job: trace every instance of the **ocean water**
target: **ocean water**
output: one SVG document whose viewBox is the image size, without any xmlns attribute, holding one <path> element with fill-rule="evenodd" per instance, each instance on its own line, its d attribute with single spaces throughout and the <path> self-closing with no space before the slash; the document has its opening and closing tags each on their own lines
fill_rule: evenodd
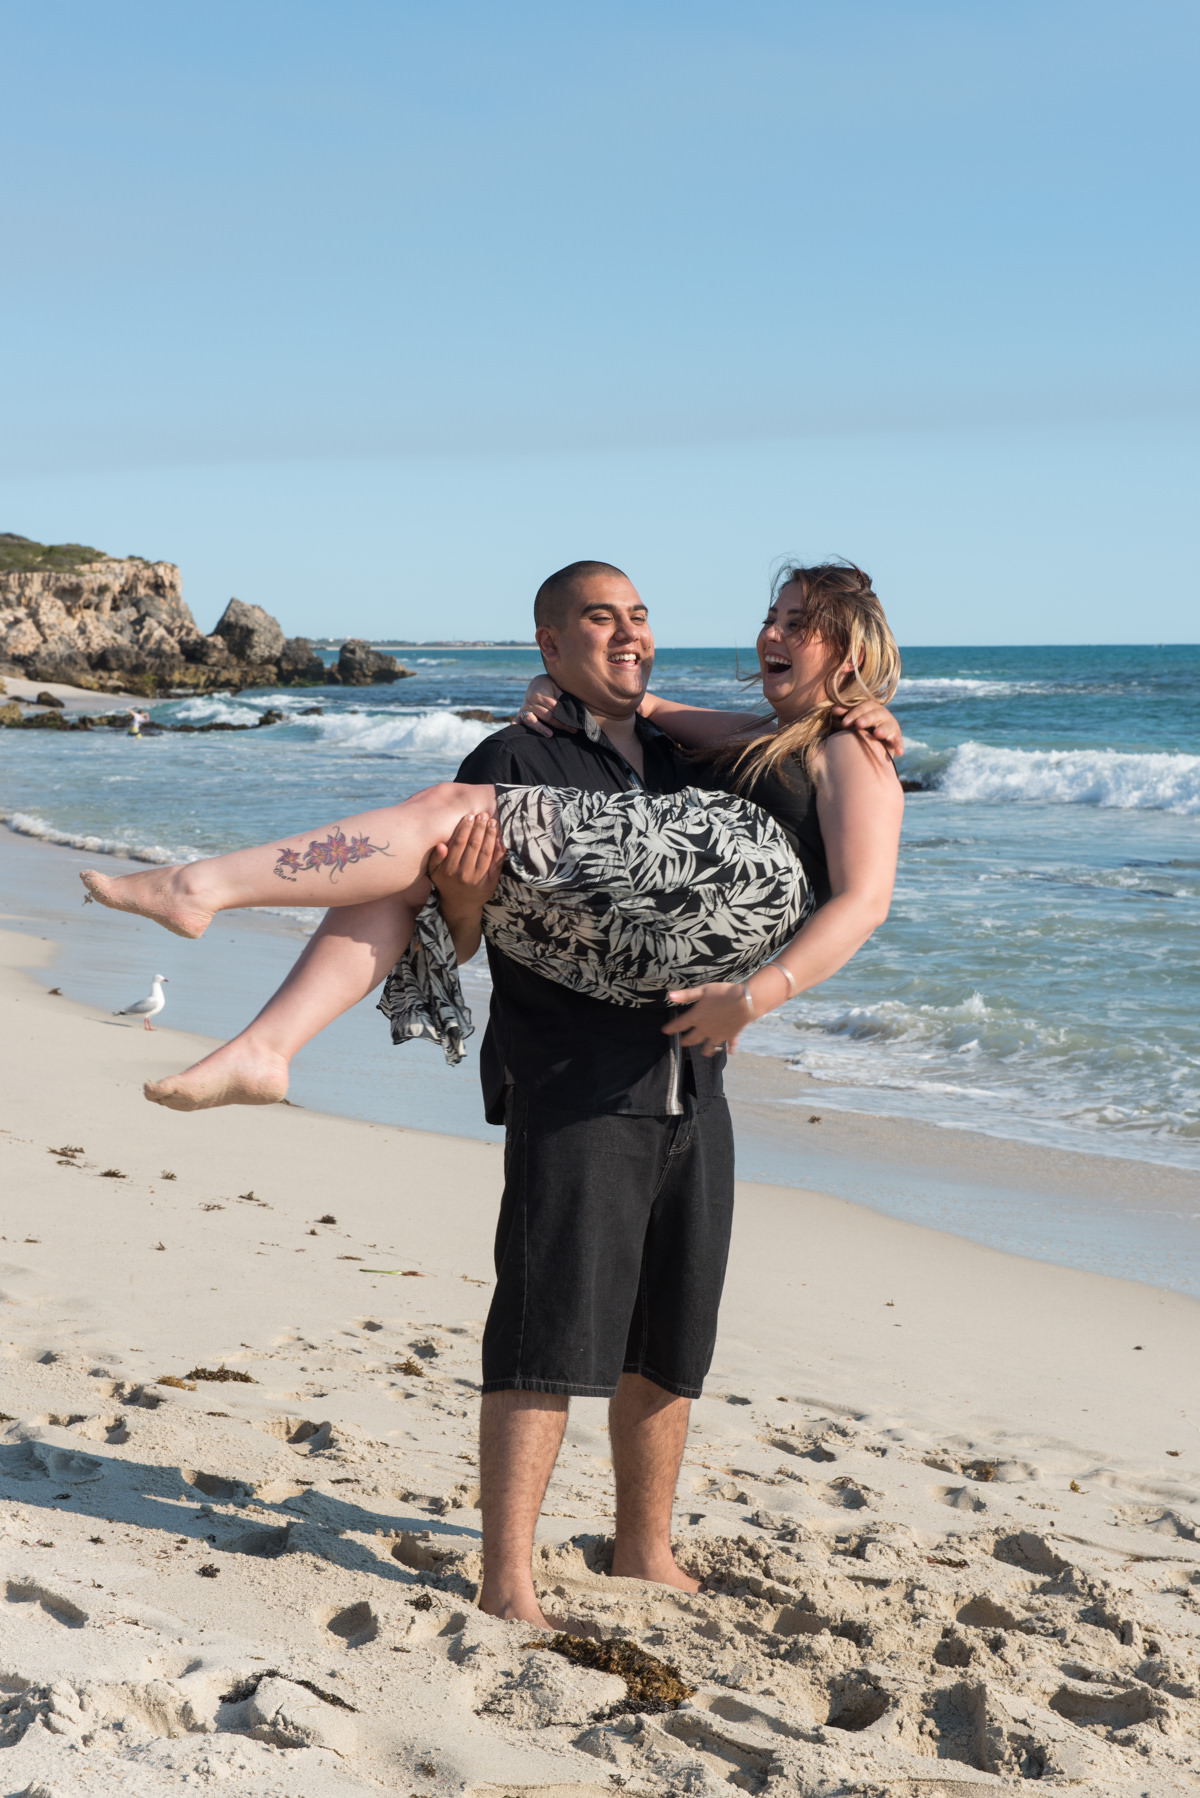
<svg viewBox="0 0 1200 1798">
<path fill-rule="evenodd" d="M 746 1046 L 784 1059 L 821 1081 L 826 1105 L 901 1115 L 1064 1147 L 1200 1168 L 1200 647 L 906 650 L 897 707 L 907 741 L 902 773 L 925 784 L 908 798 L 899 880 L 891 918 L 848 968 L 747 1032 Z M 177 860 L 277 836 L 389 802 L 453 773 L 461 757 L 495 727 L 454 715 L 472 707 L 510 714 L 538 663 L 533 650 L 405 651 L 417 677 L 386 689 L 267 692 L 161 702 L 151 712 L 163 721 L 253 720 L 269 703 L 285 713 L 284 724 L 251 733 L 130 739 L 114 734 L 0 733 L 0 813 L 11 829 L 48 840 L 151 860 Z M 655 688 L 706 705 L 747 705 L 734 650 L 660 650 Z"/>
</svg>

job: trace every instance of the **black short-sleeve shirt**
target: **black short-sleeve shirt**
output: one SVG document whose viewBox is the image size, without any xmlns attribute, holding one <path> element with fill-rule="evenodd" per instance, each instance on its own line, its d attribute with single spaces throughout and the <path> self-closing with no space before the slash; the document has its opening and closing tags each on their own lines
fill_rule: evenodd
<svg viewBox="0 0 1200 1798">
<path fill-rule="evenodd" d="M 489 1021 L 481 1053 L 480 1071 L 487 1121 L 502 1124 L 509 1085 L 572 1116 L 678 1114 L 688 1093 L 703 1102 L 722 1093 L 723 1051 L 710 1059 L 661 1032 L 672 1011 L 668 1006 L 623 1007 L 573 992 L 527 970 L 489 945 L 487 951 L 493 985 Z M 464 761 L 456 778 L 473 784 L 550 785 L 614 794 L 642 786 L 650 792 L 674 792 L 696 781 L 692 766 L 656 726 L 639 718 L 635 724 L 643 752 L 643 781 L 573 696 L 563 694 L 557 714 L 575 729 L 557 729 L 551 739 L 518 725 L 505 728 L 480 744 Z"/>
</svg>

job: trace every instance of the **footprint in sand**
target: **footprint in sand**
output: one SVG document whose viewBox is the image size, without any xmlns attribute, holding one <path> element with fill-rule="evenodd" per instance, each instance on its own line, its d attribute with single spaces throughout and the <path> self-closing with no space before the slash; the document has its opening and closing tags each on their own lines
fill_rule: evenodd
<svg viewBox="0 0 1200 1798">
<path fill-rule="evenodd" d="M 336 1446 L 332 1426 L 329 1421 L 316 1422 L 296 1416 L 286 1416 L 259 1423 L 254 1427 L 286 1443 L 298 1453 L 307 1454 L 318 1453 Z"/>
<path fill-rule="evenodd" d="M 818 1463 L 828 1463 L 837 1460 L 837 1455 L 818 1438 L 772 1434 L 758 1439 L 771 1447 L 799 1458 L 805 1458 Z"/>
<path fill-rule="evenodd" d="M 342 1640 L 347 1648 L 358 1648 L 376 1640 L 380 1630 L 380 1620 L 368 1602 L 364 1600 L 345 1608 L 341 1608 L 323 1618 L 324 1627 L 332 1634 Z"/>
<path fill-rule="evenodd" d="M 1129 1505 L 1116 1508 L 1116 1515 L 1123 1521 L 1178 1540 L 1200 1541 L 1200 1521 L 1187 1519 L 1174 1510 L 1158 1506 Z"/>
<path fill-rule="evenodd" d="M 1022 1619 L 987 1595 L 981 1595 L 971 1599 L 956 1612 L 956 1619 L 959 1624 L 982 1629 L 996 1629 L 1005 1631 L 1020 1630 L 1028 1625 L 1028 1619 Z"/>
<path fill-rule="evenodd" d="M 52 1592 L 34 1581 L 9 1580 L 6 1585 L 5 1596 L 9 1603 L 36 1605 L 57 1623 L 67 1628 L 81 1628 L 88 1622 L 88 1615 L 70 1600 Z"/>
<path fill-rule="evenodd" d="M 0 1448 L 0 1477 L 18 1480 L 51 1479 L 60 1484 L 74 1484 L 90 1482 L 102 1478 L 106 1469 L 103 1460 L 85 1454 L 57 1448 L 42 1442 L 28 1441 L 13 1446 Z"/>
<path fill-rule="evenodd" d="M 252 1487 L 246 1482 L 197 1470 L 180 1468 L 180 1477 L 187 1484 L 219 1503 L 242 1504 L 251 1496 Z"/>
<path fill-rule="evenodd" d="M 857 1510 L 869 1507 L 873 1498 L 877 1500 L 880 1496 L 846 1476 L 842 1476 L 823 1486 L 814 1487 L 815 1494 L 826 1503 L 842 1508 Z"/>
<path fill-rule="evenodd" d="M 120 1446 L 130 1441 L 130 1432 L 125 1418 L 120 1415 L 95 1415 L 86 1418 L 76 1426 L 77 1434 L 85 1439 Z"/>
<path fill-rule="evenodd" d="M 985 1500 L 965 1486 L 930 1486 L 927 1490 L 935 1500 L 953 1509 L 976 1513 L 986 1511 L 987 1507 Z"/>
</svg>

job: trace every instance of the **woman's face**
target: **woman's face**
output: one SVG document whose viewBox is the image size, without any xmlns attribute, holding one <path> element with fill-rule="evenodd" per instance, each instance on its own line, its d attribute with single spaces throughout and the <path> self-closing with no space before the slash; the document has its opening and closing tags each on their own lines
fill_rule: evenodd
<svg viewBox="0 0 1200 1798">
<path fill-rule="evenodd" d="M 824 696 L 825 682 L 831 668 L 831 654 L 824 640 L 814 634 L 805 634 L 800 589 L 795 582 L 781 588 L 757 637 L 757 650 L 765 698 L 782 723 L 791 722 L 807 713 Z"/>
</svg>

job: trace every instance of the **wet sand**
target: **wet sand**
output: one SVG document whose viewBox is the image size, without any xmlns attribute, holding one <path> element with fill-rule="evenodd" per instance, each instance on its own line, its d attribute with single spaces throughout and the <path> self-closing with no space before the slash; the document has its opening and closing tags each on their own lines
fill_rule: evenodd
<svg viewBox="0 0 1200 1798">
<path fill-rule="evenodd" d="M 737 1135 L 739 1171 L 748 1179 L 826 1192 L 992 1246 L 1065 1265 L 1166 1285 L 1200 1298 L 1200 1174 L 1125 1157 L 1073 1153 L 966 1131 L 831 1107 L 822 1086 L 771 1057 L 742 1053 L 731 1060 L 727 1082 Z M 76 870 L 95 863 L 126 871 L 130 863 L 17 835 L 0 825 L 0 908 L 14 929 L 56 942 L 57 952 L 39 979 L 107 1010 L 147 991 L 154 971 L 170 975 L 166 1021 L 219 1041 L 233 1035 L 276 986 L 305 940 L 300 923 L 285 915 L 249 912 L 227 913 L 199 943 L 182 943 L 143 921 L 83 906 Z M 475 1061 L 488 999 L 486 967 L 473 964 L 464 974 L 464 987 L 480 1026 L 461 1068 L 448 1070 L 439 1051 L 425 1042 L 394 1049 L 371 1002 L 358 1006 L 304 1050 L 295 1063 L 291 1097 L 298 1103 L 353 1117 L 497 1143 L 502 1133 L 483 1121 Z"/>
</svg>

